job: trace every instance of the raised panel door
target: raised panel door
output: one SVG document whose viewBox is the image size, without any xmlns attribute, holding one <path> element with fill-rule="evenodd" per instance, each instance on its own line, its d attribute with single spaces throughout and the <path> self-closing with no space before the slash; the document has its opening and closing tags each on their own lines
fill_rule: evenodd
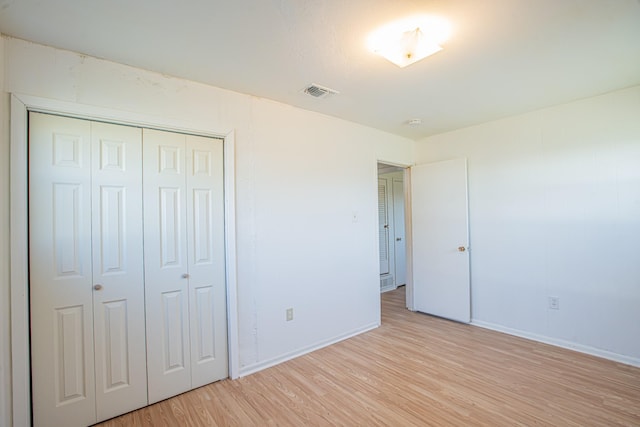
<svg viewBox="0 0 640 427">
<path fill-rule="evenodd" d="M 186 139 L 186 167 L 187 225 L 189 288 L 191 367 L 191 384 L 193 388 L 227 377 L 228 373 L 224 237 L 223 141 L 215 139 L 188 135 Z"/>
<path fill-rule="evenodd" d="M 144 215 L 144 243 L 145 287 L 148 387 L 149 404 L 191 389 L 191 364 L 189 322 L 189 277 L 187 253 L 186 216 L 185 135 L 145 129 L 143 133 L 143 181 L 145 210 Z"/>
<path fill-rule="evenodd" d="M 33 421 L 35 426 L 88 425 L 96 422 L 93 333 L 91 234 L 91 146 L 90 123 L 86 121 L 30 112 L 29 139 L 29 212 L 30 294 Z"/>
<path fill-rule="evenodd" d="M 142 178 L 142 130 L 138 128 L 93 122 L 92 127 L 92 153 L 93 173 L 92 177 L 93 235 L 93 285 L 94 317 L 97 421 L 101 421 L 138 408 L 147 404 L 146 354 L 145 337 L 143 243 Z"/>
</svg>

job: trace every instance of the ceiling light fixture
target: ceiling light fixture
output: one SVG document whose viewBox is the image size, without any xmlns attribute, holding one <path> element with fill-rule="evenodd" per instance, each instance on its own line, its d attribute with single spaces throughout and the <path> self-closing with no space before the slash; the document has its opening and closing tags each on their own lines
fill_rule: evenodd
<svg viewBox="0 0 640 427">
<path fill-rule="evenodd" d="M 384 26 L 377 30 L 369 36 L 368 43 L 370 50 L 402 68 L 414 63 L 441 50 L 440 44 L 448 38 L 451 30 L 448 22 L 442 18 L 423 16 L 417 16 L 394 22 Z"/>
</svg>

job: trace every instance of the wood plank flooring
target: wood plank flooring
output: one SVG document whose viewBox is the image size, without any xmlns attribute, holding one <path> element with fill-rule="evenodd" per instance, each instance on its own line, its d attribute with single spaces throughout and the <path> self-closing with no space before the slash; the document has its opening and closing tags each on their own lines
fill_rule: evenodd
<svg viewBox="0 0 640 427">
<path fill-rule="evenodd" d="M 460 324 L 409 311 L 404 308 L 404 288 L 382 294 L 382 324 L 380 328 L 235 381 L 224 380 L 105 422 L 104 427 L 131 426 L 474 426 L 640 426 L 640 369 L 587 355 L 467 325 Z"/>
</svg>

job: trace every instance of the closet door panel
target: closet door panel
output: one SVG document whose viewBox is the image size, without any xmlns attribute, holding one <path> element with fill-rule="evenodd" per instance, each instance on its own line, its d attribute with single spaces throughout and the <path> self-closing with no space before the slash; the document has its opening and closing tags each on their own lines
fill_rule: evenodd
<svg viewBox="0 0 640 427">
<path fill-rule="evenodd" d="M 101 421 L 138 408 L 147 404 L 146 354 L 145 337 L 143 244 L 142 189 L 142 130 L 138 128 L 93 122 L 92 126 L 93 198 L 93 289 L 95 343 L 97 420 Z"/>
<path fill-rule="evenodd" d="M 30 295 L 33 419 L 35 426 L 88 425 L 96 422 L 94 369 L 91 245 L 91 167 L 90 124 L 86 121 L 36 113 L 29 114 L 29 213 Z"/>
<path fill-rule="evenodd" d="M 389 223 L 387 199 L 388 197 L 388 186 L 387 179 L 383 178 L 378 178 L 378 219 L 379 241 L 379 249 L 380 275 L 391 273 L 390 272 L 389 234 Z"/>
<path fill-rule="evenodd" d="M 191 357 L 189 343 L 189 272 L 187 262 L 186 218 L 185 135 L 145 129 L 143 133 L 144 231 L 145 292 L 146 296 L 148 388 L 149 404 L 191 389 Z"/>
<path fill-rule="evenodd" d="M 223 146 L 222 140 L 188 135 L 186 139 L 187 215 L 188 266 L 190 277 L 190 305 L 191 380 L 193 388 L 228 377 L 225 269 L 224 242 Z"/>
</svg>

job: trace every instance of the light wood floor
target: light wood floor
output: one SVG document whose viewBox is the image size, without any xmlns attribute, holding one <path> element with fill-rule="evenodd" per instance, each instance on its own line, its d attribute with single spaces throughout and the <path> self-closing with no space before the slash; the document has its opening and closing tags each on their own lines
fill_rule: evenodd
<svg viewBox="0 0 640 427">
<path fill-rule="evenodd" d="M 375 330 L 235 381 L 224 380 L 106 422 L 103 426 L 325 426 L 331 425 L 360 426 L 609 426 L 617 425 L 640 426 L 640 369 L 499 333 L 407 311 L 404 307 L 404 287 L 382 295 L 382 326 Z"/>
</svg>

